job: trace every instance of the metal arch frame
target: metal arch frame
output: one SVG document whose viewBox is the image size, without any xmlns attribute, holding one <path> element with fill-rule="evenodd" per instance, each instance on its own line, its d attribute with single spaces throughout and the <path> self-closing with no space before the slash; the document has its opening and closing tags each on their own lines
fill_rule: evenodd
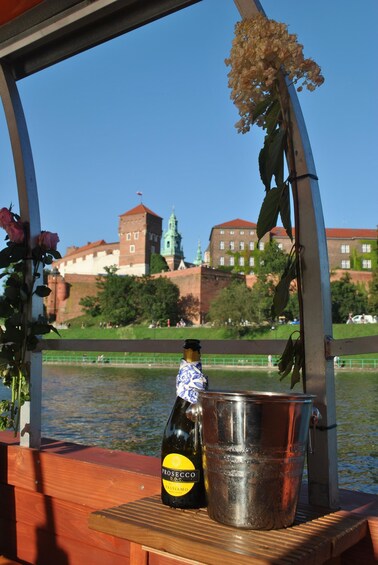
<svg viewBox="0 0 378 565">
<path fill-rule="evenodd" d="M 333 359 L 325 358 L 325 344 L 327 339 L 332 339 L 332 316 L 328 253 L 323 214 L 314 161 L 307 131 L 295 88 L 286 81 L 281 88 L 286 88 L 290 99 L 296 175 L 303 178 L 298 179 L 298 211 L 301 228 L 301 245 L 303 249 L 301 254 L 304 321 L 303 319 L 306 377 L 306 393 L 316 395 L 315 404 L 321 415 L 320 425 L 315 429 L 314 438 L 315 449 L 313 454 L 308 455 L 309 500 L 313 503 L 330 508 L 337 508 L 339 504 L 337 458 L 336 408 Z M 265 13 L 259 0 L 233 0 L 243 18 L 251 17 L 259 12 Z"/>
<path fill-rule="evenodd" d="M 28 222 L 30 227 L 30 242 L 32 247 L 41 231 L 39 204 L 33 158 L 26 122 L 18 90 L 9 68 L 5 64 L 0 64 L 0 96 L 2 100 L 10 138 L 16 175 L 21 220 Z M 42 386 L 42 358 L 41 353 L 30 353 L 31 372 L 30 384 L 31 396 L 31 403 L 25 403 L 21 410 L 21 428 L 20 444 L 24 446 L 39 448 L 41 439 L 41 408 Z M 41 298 L 33 295 L 31 318 L 36 319 L 43 311 L 43 303 Z"/>
<path fill-rule="evenodd" d="M 299 181 L 299 218 L 301 222 L 301 244 L 303 248 L 303 297 L 305 314 L 304 327 L 306 358 L 306 392 L 317 395 L 316 404 L 322 415 L 321 429 L 315 431 L 315 454 L 309 456 L 308 461 L 310 502 L 330 508 L 338 507 L 338 498 L 335 415 L 334 373 L 332 360 L 327 360 L 325 353 L 325 340 L 332 337 L 332 326 L 328 259 L 323 216 L 318 185 L 316 181 L 306 176 Z M 40 233 L 40 224 L 38 198 L 32 154 L 25 120 L 15 81 L 19 78 L 91 46 L 90 44 L 78 45 L 76 49 L 66 51 L 47 61 L 43 59 L 29 69 L 22 68 L 25 45 L 17 47 L 11 39 L 12 47 L 0 45 L 0 57 L 3 62 L 8 60 L 9 64 L 0 65 L 0 94 L 2 98 L 11 141 L 19 194 L 21 218 L 30 223 L 32 241 Z M 298 176 L 316 173 L 309 141 L 296 93 L 293 87 L 287 86 L 292 106 L 292 124 L 296 156 L 296 171 Z M 41 352 L 32 353 L 32 398 L 30 419 L 27 415 L 27 431 L 21 439 L 22 444 L 38 448 L 40 444 L 41 414 L 41 383 L 42 365 Z M 259 0 L 233 0 L 243 18 L 263 11 Z M 194 3 L 199 0 L 164 0 L 166 13 Z M 38 299 L 33 306 L 33 317 L 42 312 L 42 301 Z M 95 0 L 94 6 L 116 4 L 115 0 Z M 165 14 L 161 13 L 148 18 L 140 25 Z M 44 47 L 47 53 L 51 46 L 48 41 Z M 102 34 L 95 42 L 107 39 Z M 127 31 L 126 27 L 116 33 Z M 51 31 L 57 31 L 56 24 Z M 139 24 L 135 22 L 129 29 Z M 145 0 L 146 7 L 151 3 Z M 124 6 L 130 3 L 124 0 Z"/>
</svg>

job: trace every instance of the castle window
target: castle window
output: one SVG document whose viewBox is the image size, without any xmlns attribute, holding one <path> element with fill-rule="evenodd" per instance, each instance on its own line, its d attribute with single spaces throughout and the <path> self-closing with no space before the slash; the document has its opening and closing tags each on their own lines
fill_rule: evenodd
<svg viewBox="0 0 378 565">
<path fill-rule="evenodd" d="M 252 251 L 254 250 L 255 246 L 254 242 L 250 241 L 252 242 L 249 242 L 249 250 Z"/>
<path fill-rule="evenodd" d="M 362 263 L 362 268 L 365 269 L 371 269 L 371 260 L 363 260 Z"/>
<path fill-rule="evenodd" d="M 223 250 L 225 249 L 225 245 L 224 241 L 220 241 L 220 243 L 219 247 L 222 251 Z"/>
<path fill-rule="evenodd" d="M 229 262 L 230 266 L 234 266 L 235 264 L 235 258 L 232 256 L 231 255 Z"/>
<path fill-rule="evenodd" d="M 371 245 L 369 244 L 362 244 L 362 252 L 365 253 L 370 253 L 371 251 Z"/>
<path fill-rule="evenodd" d="M 130 245 L 130 246 L 129 250 L 130 248 L 130 253 L 135 253 L 135 245 Z"/>
<path fill-rule="evenodd" d="M 350 261 L 348 260 L 342 260 L 341 263 L 341 268 L 344 269 L 350 269 Z"/>
<path fill-rule="evenodd" d="M 224 235 L 222 234 L 224 234 L 224 230 L 222 228 L 220 231 L 220 234 Z"/>
<path fill-rule="evenodd" d="M 235 231 L 234 233 L 234 230 L 230 230 L 230 235 L 234 235 Z"/>
<path fill-rule="evenodd" d="M 248 234 L 253 236 L 254 235 L 254 231 L 252 230 L 251 230 L 248 232 L 250 233 Z"/>
<path fill-rule="evenodd" d="M 130 232 L 126 234 L 126 240 L 131 240 L 131 233 Z"/>
<path fill-rule="evenodd" d="M 224 263 L 224 258 L 222 255 L 219 260 L 219 262 L 220 266 L 224 266 L 225 262 Z"/>
<path fill-rule="evenodd" d="M 245 262 L 244 257 L 239 257 L 239 266 L 244 266 Z"/>
<path fill-rule="evenodd" d="M 134 240 L 140 239 L 139 238 L 139 232 L 134 232 Z"/>
<path fill-rule="evenodd" d="M 342 245 L 341 246 L 341 253 L 345 254 L 349 254 L 350 252 L 350 246 L 346 244 Z"/>
<path fill-rule="evenodd" d="M 239 233 L 240 235 L 244 235 L 244 230 L 240 230 Z"/>
<path fill-rule="evenodd" d="M 240 243 L 239 241 L 239 250 L 243 251 L 245 248 L 245 244 L 242 240 Z"/>
<path fill-rule="evenodd" d="M 250 257 L 249 260 L 249 266 L 252 267 L 255 265 L 255 259 L 252 257 Z"/>
<path fill-rule="evenodd" d="M 263 251 L 265 247 L 265 246 L 264 242 L 260 242 L 258 245 L 259 250 Z"/>
<path fill-rule="evenodd" d="M 230 250 L 234 250 L 235 248 L 235 243 L 234 241 L 230 241 L 229 244 L 229 248 Z"/>
</svg>

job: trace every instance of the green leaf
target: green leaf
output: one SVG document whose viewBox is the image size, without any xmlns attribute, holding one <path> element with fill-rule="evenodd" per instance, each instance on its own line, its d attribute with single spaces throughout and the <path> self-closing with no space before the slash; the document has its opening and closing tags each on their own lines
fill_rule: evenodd
<svg viewBox="0 0 378 565">
<path fill-rule="evenodd" d="M 267 233 L 277 225 L 277 222 L 279 210 L 279 204 L 281 191 L 276 188 L 273 188 L 268 191 L 264 199 L 260 212 L 257 223 L 257 235 L 259 240 Z"/>
<path fill-rule="evenodd" d="M 266 117 L 265 121 L 267 133 L 270 134 L 275 130 L 278 124 L 279 119 L 281 115 L 281 110 L 279 102 L 276 98 L 268 109 L 266 113 Z"/>
<path fill-rule="evenodd" d="M 255 123 L 258 118 L 263 114 L 272 102 L 272 98 L 273 97 L 269 96 L 257 104 L 253 113 L 253 123 Z"/>
<path fill-rule="evenodd" d="M 274 316 L 279 316 L 284 310 L 289 300 L 289 296 L 290 284 L 297 276 L 296 269 L 296 261 L 295 256 L 291 252 L 288 257 L 286 265 L 283 273 L 280 280 L 276 286 L 274 295 L 273 300 L 273 308 L 272 308 Z"/>
<path fill-rule="evenodd" d="M 291 335 L 287 342 L 284 350 L 278 362 L 278 366 L 279 374 L 284 378 L 290 371 L 292 367 L 293 363 L 294 346 L 293 341 Z"/>
<path fill-rule="evenodd" d="M 282 187 L 281 197 L 279 204 L 279 211 L 282 223 L 285 229 L 288 236 L 290 237 L 291 241 L 293 240 L 292 233 L 291 216 L 290 197 L 289 184 L 285 182 Z"/>
<path fill-rule="evenodd" d="M 10 260 L 12 252 L 12 249 L 8 243 L 7 246 L 0 250 L 0 262 L 2 266 L 7 266 L 9 265 L 11 261 Z M 5 262 L 7 261 L 8 263 Z"/>
<path fill-rule="evenodd" d="M 49 250 L 48 254 L 49 253 L 55 260 L 56 258 L 56 260 L 61 258 L 61 255 L 59 251 L 55 250 Z"/>
<path fill-rule="evenodd" d="M 45 297 L 49 296 L 52 291 L 51 290 L 48 286 L 44 285 L 38 285 L 35 290 L 35 294 L 40 297 Z"/>
<path fill-rule="evenodd" d="M 267 166 L 267 173 L 271 180 L 273 174 L 277 180 L 278 178 L 278 184 L 282 183 L 283 179 L 284 148 L 286 141 L 286 130 L 281 126 L 279 130 L 275 130 L 271 135 L 272 139 L 269 145 L 269 156 Z"/>
<path fill-rule="evenodd" d="M 6 318 L 13 314 L 13 309 L 7 300 L 1 299 L 0 300 L 0 318 Z"/>
<path fill-rule="evenodd" d="M 291 389 L 293 389 L 296 383 L 300 382 L 301 374 L 303 367 L 304 360 L 303 349 L 302 343 L 300 339 L 297 339 L 294 345 L 294 364 L 291 377 Z"/>
<path fill-rule="evenodd" d="M 268 166 L 267 166 L 269 155 L 268 150 L 268 146 L 264 141 L 264 146 L 260 151 L 258 160 L 259 166 L 260 177 L 265 187 L 266 191 L 270 191 L 271 176 L 269 179 L 268 170 Z"/>
<path fill-rule="evenodd" d="M 4 291 L 4 294 L 6 298 L 7 299 L 12 303 L 17 302 L 19 301 L 20 295 L 19 289 L 11 286 L 7 286 Z"/>
</svg>

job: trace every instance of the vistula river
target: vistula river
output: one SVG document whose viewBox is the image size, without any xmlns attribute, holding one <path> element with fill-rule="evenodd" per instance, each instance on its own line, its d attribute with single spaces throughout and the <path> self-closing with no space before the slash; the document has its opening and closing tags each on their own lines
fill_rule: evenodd
<svg viewBox="0 0 378 565">
<path fill-rule="evenodd" d="M 175 398 L 175 368 L 130 368 L 99 365 L 83 366 L 66 366 L 44 365 L 42 431 L 44 437 L 148 455 L 159 456 L 162 433 Z M 377 425 L 378 375 L 373 372 L 358 372 L 350 373 L 341 371 L 336 374 L 339 474 L 339 487 L 378 494 L 378 464 Z M 289 392 L 289 381 L 280 382 L 276 371 L 268 372 L 220 370 L 208 370 L 203 370 L 209 377 L 210 388 L 217 389 Z M 293 392 L 302 392 L 297 384 Z"/>
</svg>

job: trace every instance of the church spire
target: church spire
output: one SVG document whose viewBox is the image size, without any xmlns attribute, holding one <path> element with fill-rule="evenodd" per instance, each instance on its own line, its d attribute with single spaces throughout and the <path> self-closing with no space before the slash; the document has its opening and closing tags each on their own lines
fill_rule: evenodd
<svg viewBox="0 0 378 565">
<path fill-rule="evenodd" d="M 200 240 L 199 239 L 197 250 L 196 257 L 193 263 L 194 263 L 194 265 L 198 266 L 202 265 L 203 261 L 201 246 Z"/>
<path fill-rule="evenodd" d="M 182 244 L 182 237 L 178 230 L 178 222 L 174 212 L 174 207 L 168 221 L 168 227 L 167 231 L 163 234 L 163 245 L 161 253 L 165 258 L 171 270 L 175 270 L 184 258 L 184 254 Z"/>
</svg>

